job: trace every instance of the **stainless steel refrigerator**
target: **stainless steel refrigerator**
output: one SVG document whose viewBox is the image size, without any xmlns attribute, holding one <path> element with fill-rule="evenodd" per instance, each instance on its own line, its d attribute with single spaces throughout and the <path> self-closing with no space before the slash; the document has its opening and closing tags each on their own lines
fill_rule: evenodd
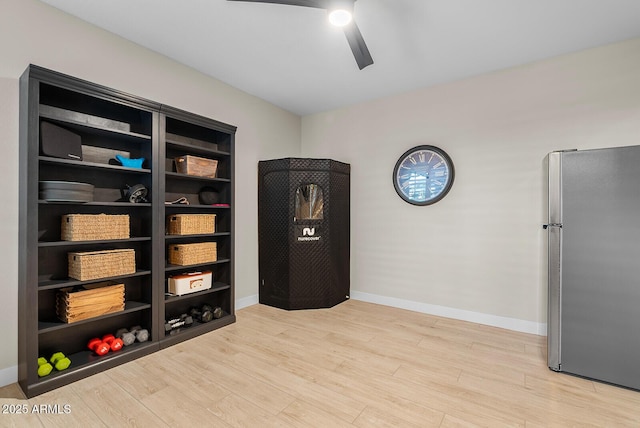
<svg viewBox="0 0 640 428">
<path fill-rule="evenodd" d="M 548 365 L 552 370 L 569 373 L 630 388 L 640 389 L 640 146 L 590 150 L 553 152 L 549 154 L 549 217 L 548 221 L 549 269 L 548 347 Z"/>
</svg>

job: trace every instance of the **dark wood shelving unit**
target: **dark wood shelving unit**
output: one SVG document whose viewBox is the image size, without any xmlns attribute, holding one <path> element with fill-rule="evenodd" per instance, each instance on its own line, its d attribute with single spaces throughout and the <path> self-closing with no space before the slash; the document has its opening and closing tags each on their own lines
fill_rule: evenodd
<svg viewBox="0 0 640 428">
<path fill-rule="evenodd" d="M 235 127 L 89 82 L 31 65 L 20 78 L 19 323 L 19 384 L 29 398 L 235 322 L 233 270 L 233 162 Z M 93 284 L 111 280 L 125 286 L 125 305 L 123 310 L 70 323 L 59 320 L 56 314 L 56 295 L 62 289 Z M 58 158 L 40 154 L 40 126 L 45 121 L 79 135 L 83 144 L 96 151 L 128 152 L 131 158 L 145 158 L 143 168 L 133 168 L 105 162 Z M 85 281 L 68 278 L 67 255 L 73 251 L 87 251 L 134 248 L 136 267 L 135 273 Z M 130 237 L 125 239 L 61 241 L 61 216 L 67 214 L 128 214 L 130 221 Z M 149 330 L 149 341 L 128 346 L 119 351 L 98 357 L 85 347 L 88 340 L 137 325 Z M 218 261 L 188 266 L 169 265 L 167 261 L 167 245 L 186 242 L 218 242 Z M 94 185 L 94 200 L 88 203 L 41 199 L 38 182 L 47 180 L 80 182 Z M 216 215 L 216 233 L 190 235 L 166 235 L 166 217 L 181 213 L 207 213 Z M 211 289 L 181 296 L 166 296 L 169 276 L 195 270 L 210 270 L 215 274 Z M 164 334 L 164 320 L 205 304 L 221 307 L 225 316 L 207 323 L 199 323 L 176 334 Z M 177 173 L 173 164 L 173 157 L 189 155 L 218 160 L 219 175 L 214 179 Z M 37 373 L 37 357 L 48 357 L 60 350 L 73 361 L 69 369 L 40 378 Z M 125 186 L 141 184 L 148 189 L 147 202 L 132 203 L 123 198 Z M 204 187 L 214 188 L 227 208 L 199 204 L 198 193 Z M 179 197 L 187 197 L 189 205 L 165 205 Z"/>
<path fill-rule="evenodd" d="M 211 206 L 199 204 L 198 192 L 203 188 L 215 187 L 224 203 L 228 203 L 233 207 L 233 146 L 235 129 L 221 123 L 215 123 L 203 117 L 197 117 L 176 109 L 164 108 L 160 126 L 165 130 L 166 142 L 160 153 L 161 163 L 165 166 L 161 188 L 169 200 L 175 200 L 174 196 L 186 196 L 190 205 L 179 204 L 163 205 L 163 219 L 178 214 L 206 213 L 216 215 L 215 233 L 184 235 L 168 235 L 163 233 L 163 245 L 168 253 L 168 245 L 177 243 L 184 244 L 202 242 L 217 242 L 217 260 L 210 262 L 186 266 L 171 265 L 166 258 L 164 263 L 165 296 L 162 307 L 159 312 L 163 315 L 161 322 L 186 314 L 193 308 L 201 308 L 204 304 L 221 307 L 225 314 L 224 321 L 220 319 L 201 324 L 195 323 L 192 327 L 173 334 L 162 332 L 161 346 L 177 343 L 218 328 L 235 320 L 233 282 L 233 218 L 231 209 L 220 211 Z M 169 276 L 197 271 L 211 271 L 213 276 L 210 289 L 180 296 L 167 297 Z M 175 158 L 186 155 L 201 157 L 218 161 L 216 178 L 203 177 L 178 173 L 175 168 Z"/>
</svg>

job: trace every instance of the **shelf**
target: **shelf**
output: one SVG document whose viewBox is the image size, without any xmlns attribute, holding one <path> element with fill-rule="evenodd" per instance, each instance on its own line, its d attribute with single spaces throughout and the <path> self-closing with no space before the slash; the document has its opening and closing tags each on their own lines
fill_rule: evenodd
<svg viewBox="0 0 640 428">
<path fill-rule="evenodd" d="M 104 370 L 149 354 L 158 350 L 159 346 L 157 342 L 148 341 L 141 343 L 137 342 L 125 347 L 121 351 L 115 352 L 111 352 L 103 356 L 98 356 L 89 350 L 77 352 L 67 355 L 71 361 L 71 365 L 65 370 L 59 372 L 55 370 L 47 376 L 38 379 L 35 383 L 28 385 L 29 392 L 33 395 L 37 395 L 51 390 L 58 387 L 83 378 L 91 374 L 98 373 Z"/>
<path fill-rule="evenodd" d="M 203 177 L 192 175 L 184 174 L 173 172 L 165 172 L 166 179 L 173 178 L 183 180 L 194 180 L 215 183 L 230 183 L 231 181 L 230 179 L 222 178 L 213 178 Z"/>
<path fill-rule="evenodd" d="M 84 320 L 71 323 L 65 323 L 61 321 L 38 321 L 38 333 L 41 334 L 48 333 L 57 330 L 71 328 L 75 326 L 84 324 L 112 317 L 116 317 L 124 314 L 151 308 L 151 304 L 132 301 L 126 301 L 124 310 L 96 317 L 94 317 Z"/>
<path fill-rule="evenodd" d="M 119 165 L 115 165 L 83 161 L 79 160 L 65 159 L 43 156 L 39 156 L 39 160 L 43 163 L 64 165 L 70 167 L 110 170 L 120 172 L 140 174 L 150 174 L 152 170 L 144 168 L 136 168 L 126 167 Z"/>
<path fill-rule="evenodd" d="M 111 280 L 115 281 L 126 278 L 143 276 L 152 274 L 150 270 L 139 270 L 132 274 L 123 275 L 92 280 L 82 281 L 69 278 L 63 279 L 43 279 L 38 281 L 38 290 L 41 291 L 51 289 L 70 287 L 78 285 L 87 284 Z"/>
<path fill-rule="evenodd" d="M 221 327 L 234 323 L 236 319 L 235 315 L 228 314 L 220 318 L 207 323 L 201 323 L 195 322 L 191 327 L 183 329 L 172 335 L 165 335 L 165 337 L 160 340 L 160 347 L 165 348 L 201 335 L 208 332 L 218 329 Z"/>
<path fill-rule="evenodd" d="M 196 209 L 217 210 L 229 210 L 231 206 L 214 206 L 210 205 L 190 204 L 165 204 L 165 209 L 183 209 L 192 210 Z"/>
<path fill-rule="evenodd" d="M 219 237 L 228 236 L 232 235 L 228 232 L 215 232 L 217 233 L 203 234 L 178 235 L 165 235 L 165 241 L 175 241 L 186 240 L 196 238 L 200 238 Z"/>
<path fill-rule="evenodd" d="M 230 262 L 230 259 L 218 259 L 220 260 L 200 264 L 188 265 L 185 266 L 181 265 L 175 265 L 167 264 L 165 270 L 167 272 L 182 270 L 188 270 L 200 267 L 208 266 L 208 265 L 228 263 Z"/>
<path fill-rule="evenodd" d="M 79 241 L 60 241 L 38 242 L 38 247 L 54 247 L 77 246 L 90 245 L 119 243 L 138 242 L 151 241 L 151 237 L 135 237 L 126 239 L 106 240 Z"/>
<path fill-rule="evenodd" d="M 125 207 L 129 208 L 150 207 L 153 205 L 150 203 L 141 203 L 119 202 L 109 202 L 103 201 L 83 202 L 61 201 L 51 201 L 39 199 L 38 202 L 40 204 L 55 205 L 72 205 L 91 206 L 114 207 Z"/>
<path fill-rule="evenodd" d="M 71 120 L 72 119 L 64 119 L 48 113 L 41 112 L 39 116 L 45 120 L 59 124 L 64 125 L 68 128 L 70 128 L 82 133 L 86 133 L 88 130 L 99 135 L 111 135 L 115 134 L 122 137 L 132 140 L 136 140 L 151 141 L 151 136 L 149 135 L 141 134 L 129 131 L 126 131 L 90 123 Z"/>
<path fill-rule="evenodd" d="M 230 156 L 230 152 L 222 151 L 215 149 L 211 149 L 207 148 L 182 142 L 173 141 L 167 138 L 166 142 L 167 146 L 176 149 L 183 149 L 187 150 L 191 153 L 196 153 L 205 155 L 222 156 Z"/>
<path fill-rule="evenodd" d="M 176 296 L 170 295 L 165 294 L 165 304 L 169 304 L 192 298 L 209 294 L 217 293 L 221 291 L 229 289 L 230 285 L 222 283 L 216 283 L 212 284 L 212 288 L 205 290 L 180 296 Z"/>
</svg>

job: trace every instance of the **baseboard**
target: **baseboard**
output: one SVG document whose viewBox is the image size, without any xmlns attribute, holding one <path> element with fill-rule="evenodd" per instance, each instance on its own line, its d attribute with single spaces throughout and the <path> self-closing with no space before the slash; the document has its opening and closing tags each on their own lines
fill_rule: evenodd
<svg viewBox="0 0 640 428">
<path fill-rule="evenodd" d="M 238 299 L 235 302 L 235 309 L 237 310 L 248 307 L 253 305 L 258 304 L 259 300 L 258 299 L 258 295 L 253 295 L 244 298 Z"/>
<path fill-rule="evenodd" d="M 0 387 L 2 387 L 18 382 L 18 366 L 12 366 L 11 367 L 0 369 Z"/>
<path fill-rule="evenodd" d="M 547 324 L 487 314 L 447 307 L 406 300 L 366 293 L 356 291 L 352 291 L 350 295 L 352 299 L 373 303 L 439 316 L 477 323 L 506 329 L 521 332 L 543 336 L 547 336 Z"/>
</svg>

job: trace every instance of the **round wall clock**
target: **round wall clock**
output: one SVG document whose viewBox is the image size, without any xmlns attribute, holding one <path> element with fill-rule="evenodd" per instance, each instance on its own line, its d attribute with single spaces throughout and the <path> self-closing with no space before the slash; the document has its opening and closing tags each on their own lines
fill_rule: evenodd
<svg viewBox="0 0 640 428">
<path fill-rule="evenodd" d="M 437 147 L 429 145 L 422 145 L 410 149 L 400 156 L 393 170 L 393 179 L 394 187 L 399 196 L 408 203 L 421 206 L 434 204 L 443 198 L 448 193 L 452 186 L 454 178 L 454 164 L 446 152 Z"/>
</svg>

